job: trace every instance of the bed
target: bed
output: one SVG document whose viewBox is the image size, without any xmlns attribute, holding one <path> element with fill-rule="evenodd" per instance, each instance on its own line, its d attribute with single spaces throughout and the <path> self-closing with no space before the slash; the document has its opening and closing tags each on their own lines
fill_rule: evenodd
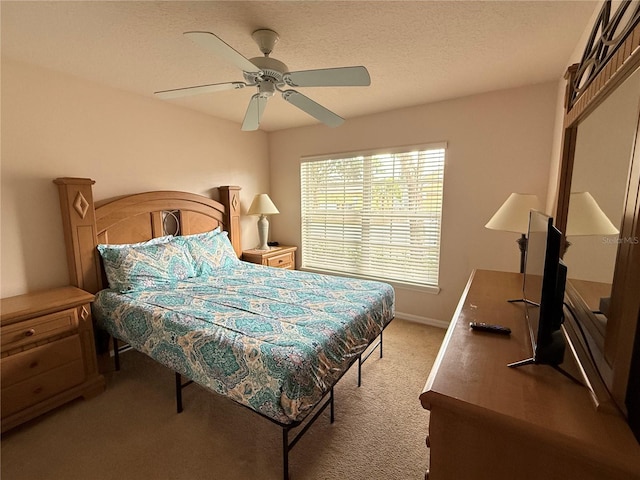
<svg viewBox="0 0 640 480">
<path fill-rule="evenodd" d="M 283 478 L 289 479 L 288 453 L 328 406 L 334 421 L 333 386 L 354 363 L 358 363 L 358 385 L 362 363 L 378 347 L 382 357 L 382 332 L 394 316 L 394 291 L 385 283 L 273 268 L 240 261 L 240 187 L 218 187 L 219 201 L 186 192 L 146 192 L 99 203 L 93 203 L 92 179 L 60 178 L 54 181 L 58 184 L 71 283 L 97 295 L 92 310 L 97 327 L 112 336 L 117 361 L 119 339 L 176 372 L 176 400 L 179 413 L 182 409 L 182 389 L 193 381 L 244 406 L 283 428 Z M 289 434 L 294 427 L 301 427 L 292 440 Z"/>
</svg>

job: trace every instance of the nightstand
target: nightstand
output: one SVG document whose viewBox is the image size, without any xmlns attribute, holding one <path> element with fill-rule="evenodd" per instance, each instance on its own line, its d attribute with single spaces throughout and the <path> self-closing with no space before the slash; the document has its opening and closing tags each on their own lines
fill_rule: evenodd
<svg viewBox="0 0 640 480">
<path fill-rule="evenodd" d="M 242 256 L 242 260 L 253 263 L 279 268 L 295 269 L 295 253 L 298 247 L 292 246 L 277 246 L 265 251 L 252 249 L 243 251 Z"/>
<path fill-rule="evenodd" d="M 6 298 L 0 300 L 0 361 L 2 381 L 1 402 L 2 432 L 7 430 L 78 397 L 88 398 L 102 392 L 105 387 L 104 377 L 98 373 L 90 303 L 94 300 L 94 295 L 72 286 L 68 286 Z"/>
</svg>

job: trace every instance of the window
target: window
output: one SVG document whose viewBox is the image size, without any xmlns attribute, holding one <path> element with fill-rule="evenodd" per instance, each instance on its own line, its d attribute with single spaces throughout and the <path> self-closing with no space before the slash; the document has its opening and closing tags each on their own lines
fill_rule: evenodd
<svg viewBox="0 0 640 480">
<path fill-rule="evenodd" d="M 310 270 L 354 275 L 413 285 L 438 287 L 444 164 L 446 143 L 419 147 L 408 147 L 395 151 L 335 155 L 330 157 L 303 158 L 301 166 L 302 224 L 302 268 Z"/>
</svg>

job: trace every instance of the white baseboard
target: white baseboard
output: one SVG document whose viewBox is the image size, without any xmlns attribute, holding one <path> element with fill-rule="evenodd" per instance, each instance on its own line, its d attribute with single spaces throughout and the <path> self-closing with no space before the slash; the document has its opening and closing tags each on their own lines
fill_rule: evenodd
<svg viewBox="0 0 640 480">
<path fill-rule="evenodd" d="M 404 313 L 396 311 L 395 314 L 395 318 L 397 318 L 413 322 L 427 325 L 445 329 L 449 328 L 449 322 L 429 318 L 411 314 Z"/>
</svg>

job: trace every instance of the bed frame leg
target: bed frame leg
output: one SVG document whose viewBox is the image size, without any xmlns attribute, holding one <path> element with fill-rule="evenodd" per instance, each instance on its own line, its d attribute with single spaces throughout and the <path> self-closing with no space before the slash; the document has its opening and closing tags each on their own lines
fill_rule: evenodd
<svg viewBox="0 0 640 480">
<path fill-rule="evenodd" d="M 289 480 L 289 469 L 288 456 L 289 450 L 288 431 L 289 431 L 287 427 L 283 427 L 282 431 L 283 433 L 283 443 L 282 448 L 283 446 L 283 480 Z"/>
<path fill-rule="evenodd" d="M 330 423 L 333 424 L 334 422 L 334 387 L 331 388 L 330 399 Z"/>
<path fill-rule="evenodd" d="M 182 385 L 181 376 L 180 374 L 176 372 L 175 375 L 176 398 L 176 403 L 177 413 L 181 413 L 183 411 L 182 394 Z"/>
<path fill-rule="evenodd" d="M 114 337 L 112 337 L 113 342 L 114 358 L 114 362 L 115 370 L 118 371 L 120 370 L 119 348 L 118 341 L 115 337 Z"/>
<path fill-rule="evenodd" d="M 361 354 L 359 355 L 358 360 L 358 381 L 357 386 L 360 387 L 362 382 L 362 371 L 361 373 L 363 363 L 364 363 L 375 350 L 378 346 L 380 351 L 380 358 L 383 358 L 383 333 L 381 330 L 379 337 L 378 343 L 371 349 L 363 359 Z"/>
</svg>

